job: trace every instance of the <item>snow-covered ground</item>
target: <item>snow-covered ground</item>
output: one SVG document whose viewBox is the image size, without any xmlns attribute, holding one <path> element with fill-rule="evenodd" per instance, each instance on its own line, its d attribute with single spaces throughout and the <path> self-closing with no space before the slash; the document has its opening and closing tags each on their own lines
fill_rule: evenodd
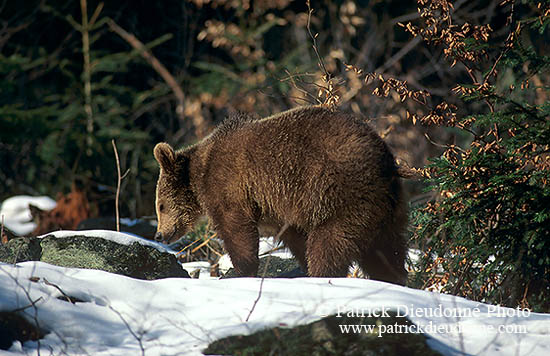
<svg viewBox="0 0 550 356">
<path fill-rule="evenodd" d="M 397 286 L 371 280 L 348 278 L 330 278 L 264 279 L 260 299 L 253 309 L 254 303 L 260 292 L 261 278 L 244 278 L 220 280 L 209 278 L 207 262 L 193 262 L 182 266 L 190 272 L 196 269 L 201 270 L 200 279 L 167 279 L 152 281 L 138 280 L 101 271 L 58 267 L 40 262 L 26 262 L 16 265 L 0 264 L 0 311 L 23 309 L 28 318 L 49 332 L 40 342 L 15 343 L 9 351 L 0 351 L 0 355 L 66 354 L 71 355 L 133 355 L 137 354 L 154 355 L 201 355 L 201 351 L 212 341 L 229 335 L 248 334 L 272 326 L 291 326 L 308 323 L 327 315 L 351 313 L 377 316 L 391 310 L 409 318 L 416 326 L 411 332 L 422 332 L 430 336 L 429 345 L 445 355 L 550 355 L 550 314 L 539 314 L 473 302 L 459 297 Z M 60 231 L 53 234 L 59 238 L 84 234 L 103 238 L 127 245 L 137 241 L 174 254 L 163 245 L 123 233 L 107 231 Z M 4 204 L 1 209 L 11 217 L 25 215 L 24 209 L 15 208 L 26 204 Z M 62 293 L 85 301 L 74 304 L 57 299 Z M 262 240 L 261 254 L 270 250 L 275 246 L 268 240 Z M 274 254 L 284 258 L 289 256 L 287 251 L 279 251 Z M 220 268 L 230 267 L 230 261 L 221 262 Z M 380 330 L 381 336 L 397 330 Z"/>
<path fill-rule="evenodd" d="M 0 264 L 0 310 L 12 310 L 27 307 L 24 311 L 30 320 L 37 320 L 41 328 L 50 331 L 40 342 L 15 343 L 9 351 L 0 354 L 11 355 L 60 354 L 79 355 L 119 355 L 140 354 L 143 348 L 146 355 L 198 355 L 213 340 L 234 334 L 248 334 L 267 327 L 286 326 L 309 323 L 326 315 L 338 313 L 345 315 L 349 312 L 377 315 L 393 310 L 413 321 L 418 327 L 410 332 L 422 331 L 431 336 L 428 345 L 446 355 L 550 355 L 550 315 L 497 307 L 470 301 L 457 297 L 407 288 L 370 280 L 347 278 L 331 278 L 265 279 L 260 299 L 246 322 L 260 291 L 261 278 L 243 278 L 222 280 L 210 279 L 167 279 L 152 281 L 138 280 L 101 271 L 58 267 L 40 262 L 26 262 L 16 265 Z M 73 304 L 56 298 L 62 296 L 61 292 L 84 301 Z M 113 232 L 108 238 L 117 240 L 122 237 Z M 393 330 L 380 330 L 382 337 Z M 55 233 L 61 237 L 70 233 Z"/>
</svg>

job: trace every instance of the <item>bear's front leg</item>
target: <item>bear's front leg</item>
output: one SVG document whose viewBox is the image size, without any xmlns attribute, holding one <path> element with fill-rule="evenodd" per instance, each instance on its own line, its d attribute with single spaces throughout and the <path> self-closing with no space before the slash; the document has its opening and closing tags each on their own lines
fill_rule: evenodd
<svg viewBox="0 0 550 356">
<path fill-rule="evenodd" d="M 236 272 L 239 276 L 248 277 L 253 277 L 257 275 L 259 260 L 258 254 L 259 250 L 259 236 L 256 223 L 241 212 L 235 212 L 225 211 L 224 213 L 217 216 L 212 217 L 213 222 L 219 237 L 223 240 L 225 249 L 229 255 Z"/>
</svg>

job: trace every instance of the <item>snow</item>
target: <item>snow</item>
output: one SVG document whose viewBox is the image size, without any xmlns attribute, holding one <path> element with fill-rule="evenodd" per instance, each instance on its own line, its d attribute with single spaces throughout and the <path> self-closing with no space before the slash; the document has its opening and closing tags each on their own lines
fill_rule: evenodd
<svg viewBox="0 0 550 356">
<path fill-rule="evenodd" d="M 467 300 L 463 298 L 362 279 L 338 278 L 264 279 L 263 286 L 260 278 L 212 279 L 184 279 L 172 278 L 153 281 L 139 280 L 102 271 L 59 267 L 40 262 L 26 262 L 15 265 L 0 264 L 0 311 L 13 310 L 26 307 L 24 312 L 30 321 L 37 320 L 41 328 L 51 331 L 39 342 L 15 343 L 9 350 L 0 355 L 66 354 L 71 355 L 118 355 L 141 354 L 142 347 L 146 355 L 201 355 L 201 351 L 212 341 L 229 335 L 248 334 L 273 326 L 292 326 L 308 323 L 331 314 L 347 315 L 347 313 L 381 315 L 390 310 L 406 316 L 429 336 L 428 345 L 446 355 L 550 355 L 550 315 L 493 306 Z M 136 240 L 121 233 L 92 231 L 85 234 L 125 243 Z M 56 298 L 62 296 L 61 292 L 84 301 L 73 304 Z M 189 264 L 188 269 L 202 269 L 207 266 L 203 263 Z M 262 284 L 261 297 L 251 314 L 252 308 L 259 292 Z M 57 237 L 67 236 L 72 232 L 56 232 Z"/>
<path fill-rule="evenodd" d="M 284 247 L 277 241 L 272 237 L 261 237 L 259 245 L 259 256 L 262 257 L 269 255 L 277 257 L 284 259 L 288 259 L 293 257 L 293 256 L 289 249 Z M 218 267 L 221 273 L 225 273 L 231 268 L 233 268 L 233 265 L 228 254 L 223 254 L 218 261 Z"/>
<path fill-rule="evenodd" d="M 24 236 L 29 234 L 35 229 L 36 225 L 32 220 L 29 204 L 31 204 L 43 210 L 52 210 L 56 205 L 56 201 L 49 197 L 45 196 L 38 196 L 36 197 L 24 195 L 14 196 L 7 199 L 0 204 L 0 217 L 3 217 L 5 226 L 19 236 Z M 120 218 L 120 222 L 128 226 L 133 226 L 143 221 L 139 219 Z M 156 221 L 151 224 L 156 226 Z"/>
<path fill-rule="evenodd" d="M 201 279 L 211 279 L 213 278 L 218 279 L 210 276 L 211 267 L 212 267 L 210 263 L 206 261 L 195 261 L 193 262 L 182 263 L 182 268 L 184 268 L 190 275 L 198 271 L 198 278 Z"/>
<path fill-rule="evenodd" d="M 63 230 L 59 230 L 36 237 L 39 238 L 43 238 L 47 236 L 52 236 L 57 238 L 61 238 L 75 236 L 87 236 L 96 237 L 115 242 L 124 245 L 130 245 L 135 242 L 139 243 L 143 245 L 152 247 L 162 252 L 174 253 L 175 255 L 176 252 L 168 248 L 166 245 L 150 240 L 141 237 L 127 232 L 119 232 L 108 230 L 85 230 L 79 231 Z"/>
<path fill-rule="evenodd" d="M 267 255 L 271 255 L 277 257 L 285 259 L 291 258 L 293 257 L 289 249 L 283 248 L 282 244 L 273 237 L 262 237 L 260 240 L 259 249 L 259 253 L 260 257 Z"/>
<path fill-rule="evenodd" d="M 29 234 L 35 229 L 36 225 L 32 220 L 29 205 L 29 203 L 43 210 L 50 210 L 56 207 L 56 201 L 46 196 L 35 197 L 22 195 L 9 198 L 2 202 L 0 209 L 0 217 L 3 217 L 5 226 L 16 234 L 22 236 Z"/>
<path fill-rule="evenodd" d="M 120 219 L 120 223 L 124 224 L 127 226 L 134 226 L 140 223 L 144 222 L 144 220 L 140 219 L 121 218 Z M 147 221 L 147 223 L 151 224 L 151 225 L 156 227 L 157 226 L 157 222 L 155 221 Z"/>
</svg>

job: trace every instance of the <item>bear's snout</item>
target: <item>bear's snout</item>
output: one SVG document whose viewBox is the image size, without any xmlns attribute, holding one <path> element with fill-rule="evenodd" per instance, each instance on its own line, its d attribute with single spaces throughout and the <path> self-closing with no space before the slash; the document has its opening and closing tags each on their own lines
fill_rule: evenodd
<svg viewBox="0 0 550 356">
<path fill-rule="evenodd" d="M 155 241 L 159 242 L 163 242 L 163 234 L 159 231 L 157 231 L 154 236 Z"/>
</svg>

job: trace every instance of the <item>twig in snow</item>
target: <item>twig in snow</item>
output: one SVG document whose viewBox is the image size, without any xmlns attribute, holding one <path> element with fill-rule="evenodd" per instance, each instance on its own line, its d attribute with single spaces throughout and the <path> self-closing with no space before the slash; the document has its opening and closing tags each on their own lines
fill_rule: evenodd
<svg viewBox="0 0 550 356">
<path fill-rule="evenodd" d="M 57 289 L 71 304 L 75 304 L 76 302 L 69 296 L 58 286 L 50 282 L 45 278 L 44 279 L 44 283 L 49 286 L 51 286 Z"/>
<path fill-rule="evenodd" d="M 109 310 L 110 308 L 114 313 L 118 315 L 118 316 L 127 328 L 133 337 L 138 341 L 142 356 L 145 356 L 145 349 L 143 345 L 142 339 L 143 335 L 139 336 L 134 332 L 128 323 L 119 311 L 118 311 L 111 306 L 109 306 Z"/>
<path fill-rule="evenodd" d="M 245 321 L 248 322 L 250 317 L 254 310 L 261 297 L 263 288 L 263 285 L 268 264 L 269 264 L 271 255 L 269 255 L 265 264 L 262 273 L 262 277 L 259 290 L 258 295 L 252 306 L 252 307 Z M 279 240 L 283 233 L 288 229 L 289 225 L 288 223 L 285 223 L 283 227 L 280 230 L 274 239 L 275 240 Z"/>
<path fill-rule="evenodd" d="M 14 313 L 15 313 L 26 310 L 27 309 L 31 307 L 35 307 L 35 304 L 44 298 L 42 296 L 33 301 L 31 299 L 30 303 L 32 303 L 27 305 L 23 307 L 22 307 L 12 310 L 10 311 Z"/>
</svg>

